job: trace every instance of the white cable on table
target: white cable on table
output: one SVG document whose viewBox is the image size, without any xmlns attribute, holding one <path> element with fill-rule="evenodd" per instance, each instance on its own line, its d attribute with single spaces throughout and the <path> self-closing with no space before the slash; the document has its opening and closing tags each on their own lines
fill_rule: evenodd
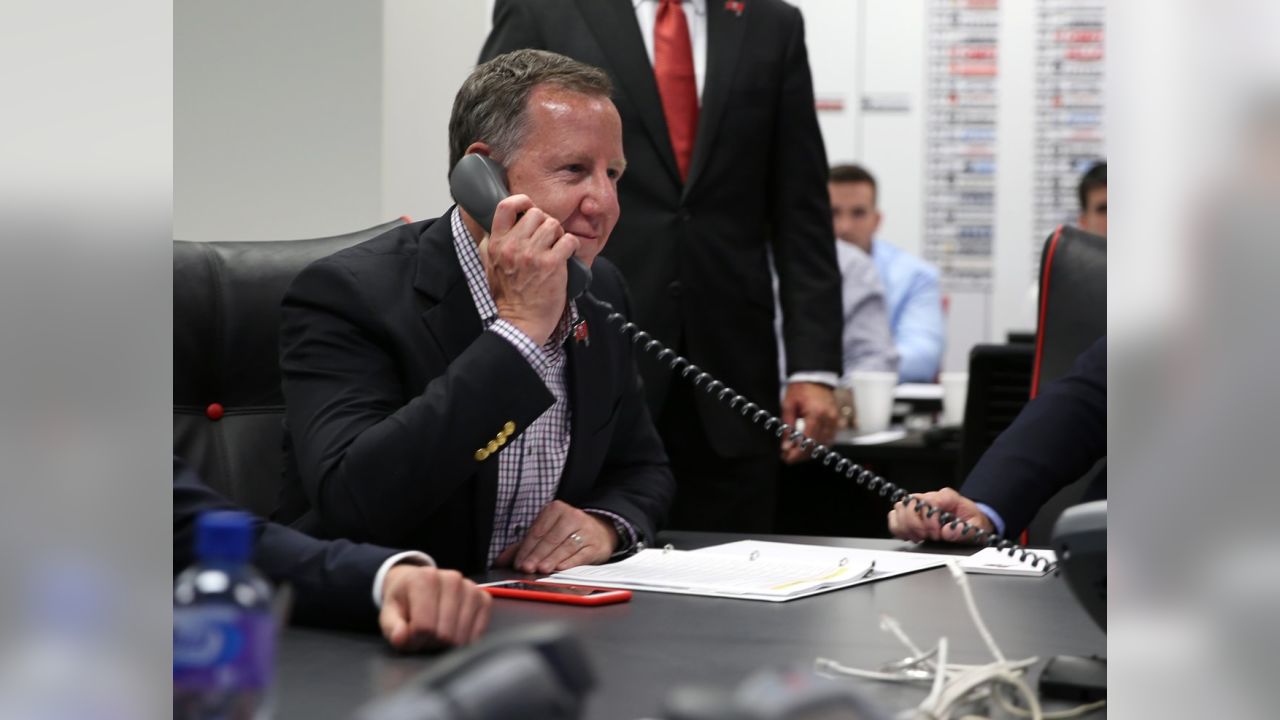
<svg viewBox="0 0 1280 720">
<path fill-rule="evenodd" d="M 989 720 L 984 716 L 967 712 L 957 718 L 957 713 L 982 701 L 999 704 L 1005 712 L 1033 720 L 1068 720 L 1105 707 L 1107 701 L 1103 700 L 1060 711 L 1044 712 L 1035 693 L 1022 677 L 1027 669 L 1039 661 L 1037 657 L 1008 660 L 994 639 L 980 613 L 967 577 L 955 561 L 947 561 L 948 570 L 959 587 L 971 620 L 995 661 L 984 665 L 948 663 L 949 641 L 943 636 L 933 649 L 922 650 L 912 641 L 894 618 L 883 616 L 879 627 L 895 637 L 912 653 L 910 657 L 887 664 L 877 671 L 848 667 L 828 658 L 816 658 L 815 670 L 823 675 L 836 674 L 880 681 L 912 683 L 930 683 L 930 692 L 917 707 L 898 714 L 904 720 Z M 1022 699 L 1025 708 L 1010 702 L 1004 689 L 1009 688 Z"/>
</svg>

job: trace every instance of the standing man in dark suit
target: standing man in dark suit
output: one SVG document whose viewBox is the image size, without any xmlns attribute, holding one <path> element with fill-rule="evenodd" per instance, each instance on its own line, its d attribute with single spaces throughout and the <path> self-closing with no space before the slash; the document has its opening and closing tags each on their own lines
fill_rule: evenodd
<svg viewBox="0 0 1280 720">
<path fill-rule="evenodd" d="M 1012 423 L 985 452 L 958 492 L 948 488 L 918 496 L 933 506 L 997 536 L 1016 538 L 1031 522 L 1038 510 L 1060 490 L 1083 476 L 1107 455 L 1107 419 L 1106 340 L 1104 336 L 1079 356 L 1071 373 L 1045 386 L 1041 393 L 1027 404 Z M 914 505 L 909 509 L 900 501 L 889 514 L 889 528 L 894 536 L 913 541 L 934 540 L 956 541 L 963 538 L 959 530 L 941 526 L 937 515 L 927 519 Z M 1082 501 L 1106 498 L 1106 471 L 1094 477 Z"/>
<path fill-rule="evenodd" d="M 567 259 L 573 254 L 593 268 L 592 294 L 629 312 L 621 273 L 597 255 L 608 240 L 619 214 L 616 184 L 625 167 L 621 126 L 605 73 L 554 53 L 522 50 L 476 67 L 457 94 L 448 128 L 452 165 L 469 152 L 486 155 L 504 166 L 511 195 L 497 205 L 489 235 L 471 215 L 455 206 L 438 219 L 403 226 L 310 265 L 298 275 L 283 300 L 281 363 L 287 425 L 287 479 L 280 517 L 309 533 L 428 551 L 440 564 L 470 573 L 498 565 L 542 573 L 582 564 L 599 563 L 650 542 L 670 503 L 675 484 L 643 399 L 630 342 L 609 328 L 604 311 L 592 303 L 566 299 Z"/>
<path fill-rule="evenodd" d="M 779 411 L 788 423 L 803 417 L 806 434 L 825 444 L 835 434 L 836 408 L 832 391 L 841 365 L 841 287 L 831 236 L 825 152 L 817 123 L 801 13 L 780 0 L 498 0 L 482 60 L 515 48 L 544 48 L 605 69 L 614 80 L 629 170 L 619 187 L 623 213 L 606 254 L 623 272 L 636 298 L 634 321 L 658 339 L 766 409 Z M 646 391 L 679 484 L 671 525 L 682 529 L 768 532 L 773 522 L 779 455 L 767 435 L 705 393 L 695 391 L 647 354 L 640 355 Z M 770 256 L 779 276 L 788 383 L 780 394 L 774 338 Z M 800 449 L 783 445 L 783 459 L 794 463 L 804 457 Z"/>
<path fill-rule="evenodd" d="M 284 526 L 255 519 L 254 566 L 274 582 L 287 582 L 295 589 L 293 618 L 308 624 L 360 628 L 373 626 L 375 618 L 389 644 L 402 651 L 471 643 L 483 633 L 490 617 L 491 597 L 457 571 L 437 569 L 432 558 L 420 552 L 405 552 L 343 540 L 321 541 Z M 175 456 L 173 470 L 174 576 L 193 563 L 197 520 L 202 512 L 240 509 L 202 483 L 195 473 Z"/>
</svg>

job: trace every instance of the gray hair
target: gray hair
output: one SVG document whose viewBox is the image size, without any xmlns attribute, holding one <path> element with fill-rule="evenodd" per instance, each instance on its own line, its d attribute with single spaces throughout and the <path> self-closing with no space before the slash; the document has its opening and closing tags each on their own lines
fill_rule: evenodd
<svg viewBox="0 0 1280 720">
<path fill-rule="evenodd" d="M 612 93 L 612 85 L 607 74 L 598 68 L 555 53 L 525 48 L 500 55 L 476 67 L 462 85 L 455 98 L 449 123 L 449 168 L 453 167 L 473 142 L 484 142 L 490 146 L 495 160 L 508 163 L 522 144 L 527 126 L 527 100 L 536 86 L 546 84 L 585 95 L 609 98 Z"/>
</svg>

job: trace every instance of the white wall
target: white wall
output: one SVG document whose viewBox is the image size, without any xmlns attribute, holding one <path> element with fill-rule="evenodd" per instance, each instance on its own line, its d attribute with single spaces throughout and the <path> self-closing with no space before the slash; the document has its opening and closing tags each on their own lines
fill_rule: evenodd
<svg viewBox="0 0 1280 720">
<path fill-rule="evenodd" d="M 174 8 L 174 237 L 192 240 L 286 239 L 330 235 L 366 227 L 406 214 L 418 219 L 437 215 L 448 204 L 446 124 L 452 97 L 479 54 L 488 25 L 485 4 L 472 2 L 301 0 L 220 0 L 216 2 L 180 0 Z"/>
<path fill-rule="evenodd" d="M 1035 305 L 1029 292 L 1034 282 L 1031 250 L 1035 234 L 1034 192 L 1035 132 L 1035 15 L 1037 3 L 1026 0 L 1002 2 L 998 74 L 999 80 L 999 107 L 997 136 L 996 221 L 993 246 L 994 256 L 989 339 L 1002 341 L 1008 330 L 1033 330 L 1035 326 Z"/>
<path fill-rule="evenodd" d="M 451 202 L 447 186 L 448 163 L 447 128 L 454 95 L 476 63 L 489 27 L 489 15 L 482 3 L 470 1 L 441 3 L 436 0 L 384 0 L 383 47 L 383 170 L 382 219 L 408 214 L 415 220 L 438 216 Z"/>
<path fill-rule="evenodd" d="M 792 0 L 804 13 L 809 54 L 817 100 L 843 100 L 844 110 L 819 110 L 819 120 L 830 164 L 853 161 L 863 164 L 876 175 L 880 190 L 878 201 L 883 217 L 881 236 L 913 253 L 918 252 L 923 232 L 923 201 L 924 125 L 920 104 L 924 93 L 924 3 L 895 0 Z M 906 112 L 863 112 L 860 108 L 864 95 L 903 97 L 910 107 Z"/>
<path fill-rule="evenodd" d="M 843 110 L 819 109 L 818 118 L 829 160 L 836 162 L 856 158 L 858 150 L 860 113 L 855 112 L 860 90 L 859 55 L 860 45 L 854 36 L 859 27 L 858 18 L 861 2 L 846 0 L 794 0 L 794 4 L 801 8 L 806 21 L 806 40 L 815 93 L 821 109 L 822 102 L 843 102 Z"/>
</svg>

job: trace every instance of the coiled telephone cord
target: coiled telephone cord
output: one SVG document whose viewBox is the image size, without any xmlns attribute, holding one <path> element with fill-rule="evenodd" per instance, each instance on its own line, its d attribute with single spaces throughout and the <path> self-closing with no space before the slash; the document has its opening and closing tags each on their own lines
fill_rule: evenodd
<svg viewBox="0 0 1280 720">
<path fill-rule="evenodd" d="M 784 422 L 676 353 L 618 312 L 610 304 L 586 292 L 582 296 L 607 312 L 607 319 L 636 344 L 691 382 L 695 388 L 715 396 L 717 400 L 779 438 L 787 437 L 826 467 L 872 492 L 889 499 L 891 504 L 902 502 L 908 508 L 914 507 L 928 519 L 938 516 L 940 524 L 960 531 L 961 540 L 972 534 L 972 542 L 998 548 L 1012 557 L 1051 569 L 1054 565 L 1049 560 L 1009 540 L 964 521 L 952 513 L 943 511 L 808 437 L 791 425 Z"/>
</svg>

